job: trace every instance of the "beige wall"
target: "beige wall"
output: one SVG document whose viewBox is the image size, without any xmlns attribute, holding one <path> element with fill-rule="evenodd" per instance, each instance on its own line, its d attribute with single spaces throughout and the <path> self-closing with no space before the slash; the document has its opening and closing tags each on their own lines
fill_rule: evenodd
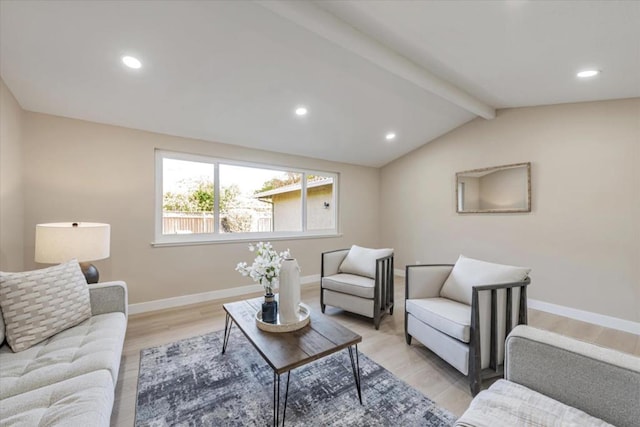
<svg viewBox="0 0 640 427">
<path fill-rule="evenodd" d="M 384 167 L 381 173 L 381 190 L 385 203 L 381 204 L 382 243 L 396 248 L 396 263 L 398 267 L 418 261 L 429 263 L 453 263 L 460 254 L 496 262 L 527 266 L 533 269 L 529 296 L 534 299 L 633 321 L 640 321 L 640 99 L 635 99 L 500 110 L 495 120 L 476 119 Z M 455 173 L 460 170 L 532 161 L 532 212 L 524 214 L 455 214 Z"/>
<path fill-rule="evenodd" d="M 23 231 L 24 187 L 23 174 L 22 121 L 24 112 L 4 83 L 0 78 L 0 271 L 21 271 L 23 267 Z"/>
<path fill-rule="evenodd" d="M 319 274 L 319 252 L 353 244 L 395 247 L 397 267 L 416 262 L 454 262 L 459 253 L 492 261 L 532 266 L 530 298 L 634 321 L 640 321 L 640 99 L 501 110 L 494 121 L 474 120 L 379 170 L 157 134 L 22 111 L 6 87 L 1 82 L 0 127 L 0 270 L 33 269 L 33 241 L 36 222 L 79 220 L 112 223 L 112 257 L 96 263 L 104 280 L 123 279 L 129 282 L 132 303 L 217 290 L 252 283 L 232 270 L 238 261 L 251 259 L 245 243 L 153 248 L 154 170 L 154 148 L 161 148 L 278 165 L 327 170 L 340 173 L 340 227 L 345 235 L 339 238 L 309 239 L 276 242 L 276 248 L 289 247 L 300 260 L 304 275 Z M 459 215 L 455 213 L 455 171 L 527 161 L 532 162 L 532 213 L 524 214 Z"/>
<path fill-rule="evenodd" d="M 154 148 L 174 150 L 226 158 L 327 171 L 340 173 L 340 228 L 345 235 L 338 238 L 307 239 L 274 242 L 277 249 L 289 248 L 300 263 L 303 275 L 320 274 L 320 252 L 357 244 L 374 247 L 378 243 L 379 169 L 355 166 L 164 135 L 28 112 L 24 116 L 25 187 L 25 268 L 34 267 L 34 231 L 36 223 L 74 220 L 106 222 L 112 225 L 111 258 L 95 263 L 101 274 L 101 280 L 122 279 L 129 283 L 130 303 L 135 303 L 229 288 L 253 283 L 250 279 L 242 277 L 233 270 L 239 261 L 249 261 L 251 256 L 246 243 L 213 244 L 193 246 L 151 247 L 154 236 Z"/>
</svg>

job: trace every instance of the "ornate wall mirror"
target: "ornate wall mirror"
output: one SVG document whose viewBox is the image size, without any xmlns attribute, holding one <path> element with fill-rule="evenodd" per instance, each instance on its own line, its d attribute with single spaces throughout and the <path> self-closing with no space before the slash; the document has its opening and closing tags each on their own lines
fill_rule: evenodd
<svg viewBox="0 0 640 427">
<path fill-rule="evenodd" d="M 531 212 L 531 181 L 530 172 L 531 164 L 527 162 L 465 171 L 456 173 L 456 204 L 458 213 L 506 213 Z"/>
</svg>

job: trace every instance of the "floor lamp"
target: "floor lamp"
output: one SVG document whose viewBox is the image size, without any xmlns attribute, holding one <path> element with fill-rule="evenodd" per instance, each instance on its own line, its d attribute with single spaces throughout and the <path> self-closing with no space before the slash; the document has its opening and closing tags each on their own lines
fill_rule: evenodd
<svg viewBox="0 0 640 427">
<path fill-rule="evenodd" d="M 96 261 L 110 257 L 110 225 L 101 223 L 80 222 L 53 223 L 39 224 L 36 227 L 35 250 L 35 261 L 39 263 L 55 264 L 65 262 L 74 258 L 78 259 L 83 273 L 88 283 L 97 283 L 99 279 L 99 273 L 96 267 L 89 261 Z"/>
</svg>

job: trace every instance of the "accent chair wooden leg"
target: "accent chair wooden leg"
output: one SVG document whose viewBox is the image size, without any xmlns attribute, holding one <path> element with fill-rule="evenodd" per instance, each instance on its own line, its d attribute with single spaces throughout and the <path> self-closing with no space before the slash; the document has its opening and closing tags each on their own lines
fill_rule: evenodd
<svg viewBox="0 0 640 427">
<path fill-rule="evenodd" d="M 324 315 L 326 306 L 325 304 L 321 304 L 321 311 Z"/>
<path fill-rule="evenodd" d="M 481 382 L 480 378 L 478 378 L 470 377 L 470 390 L 473 397 L 474 397 L 480 392 L 481 386 Z"/>
<path fill-rule="evenodd" d="M 405 335 L 406 343 L 409 345 L 411 345 L 412 340 L 412 336 L 410 334 L 406 333 Z"/>
<path fill-rule="evenodd" d="M 469 377 L 471 394 L 474 396 L 478 394 L 481 388 L 482 377 L 481 376 L 481 363 L 480 354 L 478 354 L 479 349 L 475 346 L 470 349 L 470 353 L 468 377 Z"/>
</svg>

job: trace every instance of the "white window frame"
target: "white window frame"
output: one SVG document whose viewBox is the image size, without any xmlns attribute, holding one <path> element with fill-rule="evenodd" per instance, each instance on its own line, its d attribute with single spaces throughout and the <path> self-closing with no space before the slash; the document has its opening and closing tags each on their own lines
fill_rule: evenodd
<svg viewBox="0 0 640 427">
<path fill-rule="evenodd" d="M 165 246 L 266 240 L 280 240 L 333 237 L 340 236 L 339 229 L 339 206 L 338 202 L 339 180 L 339 173 L 286 166 L 233 160 L 195 154 L 155 149 L 155 239 L 152 243 L 153 246 Z M 219 233 L 219 203 L 220 191 L 219 168 L 221 164 L 299 173 L 303 175 L 301 181 L 301 217 L 302 231 L 297 231 L 230 233 Z M 214 172 L 214 233 L 187 234 L 162 234 L 163 216 L 163 162 L 164 158 L 179 160 L 207 163 L 212 165 Z M 307 230 L 307 175 L 319 175 L 333 178 L 333 187 L 331 204 L 335 207 L 334 212 L 334 228 L 325 230 Z"/>
</svg>

